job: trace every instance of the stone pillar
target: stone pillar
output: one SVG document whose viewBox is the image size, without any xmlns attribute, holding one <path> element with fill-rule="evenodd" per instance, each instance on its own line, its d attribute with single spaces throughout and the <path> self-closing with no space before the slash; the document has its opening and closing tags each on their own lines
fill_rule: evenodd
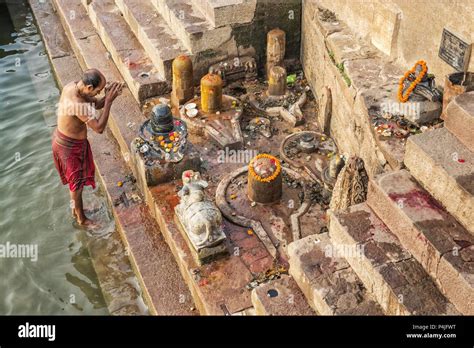
<svg viewBox="0 0 474 348">
<path fill-rule="evenodd" d="M 280 96 L 285 95 L 287 82 L 286 83 L 287 76 L 285 68 L 278 66 L 274 66 L 269 70 L 268 83 L 268 96 Z"/>
<path fill-rule="evenodd" d="M 210 73 L 201 78 L 201 108 L 203 112 L 210 113 L 215 113 L 221 110 L 222 106 L 222 85 L 223 85 L 221 77 L 217 74 Z"/>
<path fill-rule="evenodd" d="M 193 98 L 194 94 L 193 75 L 193 67 L 191 59 L 185 55 L 180 55 L 174 59 L 172 65 L 172 88 L 171 103 L 172 107 L 178 107 Z"/>
<path fill-rule="evenodd" d="M 266 66 L 267 78 L 270 71 L 273 66 L 283 66 L 283 60 L 285 56 L 286 35 L 284 31 L 278 28 L 268 31 L 267 38 L 267 57 Z"/>
</svg>

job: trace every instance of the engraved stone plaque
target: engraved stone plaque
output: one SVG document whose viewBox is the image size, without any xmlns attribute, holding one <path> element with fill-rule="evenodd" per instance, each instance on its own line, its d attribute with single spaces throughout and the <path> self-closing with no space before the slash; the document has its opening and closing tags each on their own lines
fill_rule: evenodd
<svg viewBox="0 0 474 348">
<path fill-rule="evenodd" d="M 471 49 L 472 44 L 465 41 L 460 38 L 445 28 L 443 30 L 439 52 L 439 57 L 447 63 L 458 71 L 466 71 L 468 66 L 470 57 Z"/>
</svg>

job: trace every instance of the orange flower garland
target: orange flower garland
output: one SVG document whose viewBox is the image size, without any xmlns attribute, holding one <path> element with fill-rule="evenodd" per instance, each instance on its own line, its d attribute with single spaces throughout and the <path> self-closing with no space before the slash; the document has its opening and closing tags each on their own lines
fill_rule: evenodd
<svg viewBox="0 0 474 348">
<path fill-rule="evenodd" d="M 403 103 L 407 102 L 410 95 L 419 82 L 420 83 L 423 78 L 426 74 L 428 69 L 427 68 L 426 62 L 422 60 L 419 60 L 413 67 L 413 68 L 406 72 L 399 82 L 398 97 L 399 101 Z M 419 64 L 422 68 L 422 70 L 418 76 L 410 85 L 407 89 L 405 95 L 403 95 L 403 88 L 404 82 L 409 76 L 412 72 L 413 74 L 416 72 L 416 68 Z"/>
<path fill-rule="evenodd" d="M 249 165 L 249 173 L 258 181 L 267 183 L 272 181 L 276 179 L 280 173 L 281 171 L 281 165 L 279 160 L 275 157 L 271 155 L 267 154 L 259 154 L 253 159 L 252 160 Z M 275 164 L 276 168 L 273 174 L 267 178 L 263 178 L 258 175 L 255 171 L 253 167 L 254 160 L 265 158 L 272 160 Z"/>
</svg>

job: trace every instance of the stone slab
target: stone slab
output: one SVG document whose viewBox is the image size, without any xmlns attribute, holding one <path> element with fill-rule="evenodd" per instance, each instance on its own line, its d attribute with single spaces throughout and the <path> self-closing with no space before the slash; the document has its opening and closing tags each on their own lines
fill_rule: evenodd
<svg viewBox="0 0 474 348">
<path fill-rule="evenodd" d="M 370 181 L 367 203 L 376 214 L 399 239 L 404 248 L 408 250 L 437 283 L 441 290 L 450 302 L 455 305 L 457 310 L 464 314 L 474 314 L 474 264 L 472 260 L 474 249 L 474 236 L 459 224 L 427 191 L 422 188 L 406 170 L 401 170 L 381 175 Z"/>
<path fill-rule="evenodd" d="M 183 43 L 186 48 L 194 55 L 207 50 L 216 50 L 231 40 L 231 36 L 232 28 L 229 26 L 215 29 L 208 19 L 202 13 L 193 2 L 192 0 L 152 0 L 153 4 L 169 25 L 173 30 L 175 34 Z M 236 52 L 237 48 L 234 41 L 234 47 L 226 47 L 231 55 Z"/>
<path fill-rule="evenodd" d="M 410 137 L 407 142 L 404 162 L 411 173 L 424 187 L 432 195 L 467 229 L 474 235 L 474 153 L 467 148 L 446 128 L 442 128 Z"/>
<path fill-rule="evenodd" d="M 366 287 L 374 296 L 387 314 L 398 315 L 454 315 L 459 314 L 454 307 L 440 292 L 431 278 L 423 268 L 401 244 L 397 238 L 365 203 L 350 207 L 350 212 L 338 213 L 330 212 L 329 233 L 334 244 L 341 247 L 341 250 L 353 251 L 353 253 L 347 253 L 346 259 Z"/>
<path fill-rule="evenodd" d="M 331 254 L 334 247 L 327 233 L 316 235 L 311 235 L 291 243 L 288 246 L 289 261 L 290 265 L 289 273 L 294 279 L 305 296 L 309 304 L 318 314 L 325 315 L 382 315 L 383 311 L 370 295 L 356 274 L 344 258 Z"/>
<path fill-rule="evenodd" d="M 474 154 L 474 91 L 470 92 L 464 93 L 454 98 L 448 105 L 446 111 L 447 117 L 445 117 L 445 127 L 452 133 Z"/>
<path fill-rule="evenodd" d="M 35 16 L 37 24 L 50 59 L 60 58 L 66 56 L 74 55 L 73 51 L 65 34 L 60 21 L 55 13 L 51 2 L 43 1 L 30 1 L 30 5 Z"/>
<path fill-rule="evenodd" d="M 402 13 L 396 6 L 388 3 L 378 3 L 375 7 L 371 30 L 371 42 L 381 51 L 390 57 L 395 52 Z"/>
<path fill-rule="evenodd" d="M 116 0 L 115 2 L 132 31 L 135 35 L 159 72 L 165 79 L 170 80 L 172 75 L 172 62 L 174 58 L 181 54 L 191 55 L 189 51 L 185 49 L 183 45 L 173 32 L 164 19 L 150 2 L 138 0 Z"/>
<path fill-rule="evenodd" d="M 218 27 L 227 26 L 233 24 L 242 24 L 251 22 L 254 18 L 257 0 L 193 0 L 193 1 L 199 9 L 211 22 L 214 27 Z"/>
<path fill-rule="evenodd" d="M 89 17 L 97 32 L 131 91 L 139 103 L 151 97 L 162 95 L 170 91 L 170 83 L 164 79 L 164 72 L 157 69 L 152 62 L 122 16 L 114 1 L 112 0 L 95 0 L 88 7 L 88 11 Z"/>
<path fill-rule="evenodd" d="M 306 316 L 317 315 L 308 304 L 303 294 L 294 280 L 290 276 L 282 275 L 280 279 L 273 280 L 267 283 L 262 284 L 253 290 L 251 296 L 256 315 L 287 316 Z"/>
</svg>

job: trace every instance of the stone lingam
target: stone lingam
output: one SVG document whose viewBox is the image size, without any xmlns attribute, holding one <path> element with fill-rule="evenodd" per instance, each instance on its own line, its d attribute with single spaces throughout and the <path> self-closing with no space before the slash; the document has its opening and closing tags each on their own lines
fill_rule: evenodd
<svg viewBox="0 0 474 348">
<path fill-rule="evenodd" d="M 412 69 L 408 70 L 400 80 L 398 90 L 397 103 L 394 104 L 395 110 L 391 107 L 389 111 L 397 113 L 403 116 L 408 120 L 419 125 L 432 122 L 440 117 L 442 110 L 442 93 L 436 88 L 434 75 L 428 73 L 428 67 L 426 62 L 420 60 L 414 65 Z"/>
<path fill-rule="evenodd" d="M 293 168 L 303 169 L 308 175 L 311 180 L 323 184 L 326 190 L 331 191 L 338 173 L 340 169 L 341 165 L 338 161 L 337 148 L 333 140 L 324 134 L 311 131 L 300 131 L 292 134 L 285 138 L 280 147 L 280 153 L 283 159 Z"/>
<path fill-rule="evenodd" d="M 249 163 L 248 178 L 248 196 L 251 201 L 259 203 L 273 203 L 281 199 L 282 193 L 282 184 L 281 165 L 279 160 L 275 157 L 268 154 L 259 154 Z"/>
<path fill-rule="evenodd" d="M 255 92 L 249 96 L 249 102 L 258 112 L 267 114 L 269 116 L 280 116 L 293 127 L 301 125 L 304 121 L 301 107 L 305 104 L 307 97 L 305 89 L 296 84 L 289 89 L 287 81 L 288 77 L 284 62 L 286 39 L 286 33 L 280 29 L 276 28 L 267 33 L 267 44 L 266 73 L 268 84 L 268 89 L 264 92 Z"/>
<path fill-rule="evenodd" d="M 301 125 L 304 121 L 303 113 L 300 108 L 305 104 L 307 97 L 306 90 L 300 86 L 296 85 L 288 89 L 286 68 L 275 65 L 269 70 L 268 79 L 268 87 L 266 91 L 262 92 L 255 92 L 249 96 L 250 105 L 259 112 L 273 117 L 280 116 L 293 127 Z"/>
<path fill-rule="evenodd" d="M 240 126 L 240 118 L 243 112 L 243 109 L 238 99 L 227 95 L 223 95 L 222 90 L 223 80 L 218 74 L 210 73 L 201 78 L 201 94 L 200 98 L 195 98 L 184 104 L 180 111 L 181 119 L 185 120 L 189 127 L 189 132 L 202 136 L 207 136 L 214 140 L 221 148 L 240 148 L 243 144 L 243 138 Z"/>
<path fill-rule="evenodd" d="M 226 237 L 223 231 L 222 216 L 221 212 L 213 202 L 207 198 L 204 191 L 209 184 L 201 178 L 200 173 L 190 170 L 188 170 L 182 173 L 183 188 L 179 192 L 180 202 L 175 208 L 175 215 L 180 227 L 181 232 L 185 238 L 197 263 L 201 265 L 215 259 L 219 256 L 229 254 L 225 243 Z"/>
<path fill-rule="evenodd" d="M 189 169 L 194 169 L 199 170 L 201 162 L 199 154 L 193 146 L 187 140 L 187 127 L 185 122 L 173 117 L 169 106 L 165 104 L 158 104 L 153 109 L 150 118 L 142 124 L 139 131 L 139 135 L 132 143 L 133 156 L 134 168 L 138 175 L 136 176 L 140 185 L 145 185 L 152 186 L 173 180 L 179 177 L 184 170 Z"/>
</svg>

